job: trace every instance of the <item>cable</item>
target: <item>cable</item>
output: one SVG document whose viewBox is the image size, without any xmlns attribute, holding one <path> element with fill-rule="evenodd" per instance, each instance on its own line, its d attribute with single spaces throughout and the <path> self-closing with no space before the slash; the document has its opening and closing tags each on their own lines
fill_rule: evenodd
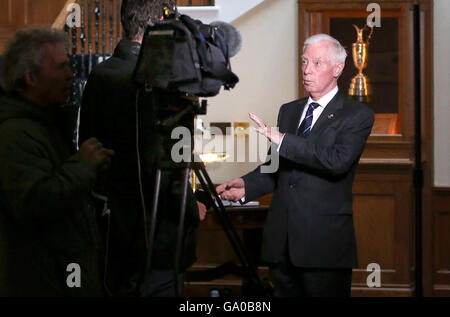
<svg viewBox="0 0 450 317">
<path fill-rule="evenodd" d="M 141 161 L 140 157 L 139 140 L 139 113 L 138 109 L 139 105 L 139 88 L 136 92 L 135 111 L 136 109 L 136 148 L 137 158 L 138 174 L 138 178 L 140 194 L 141 202 L 143 210 L 144 221 L 145 243 L 147 250 L 149 246 L 148 236 L 147 233 L 148 232 L 147 223 L 146 219 L 147 219 L 145 203 L 143 190 L 142 179 Z"/>
<path fill-rule="evenodd" d="M 91 191 L 91 195 L 95 198 L 99 200 L 103 201 L 104 205 L 103 206 L 103 210 L 101 216 L 102 217 L 106 215 L 108 217 L 107 226 L 106 238 L 105 245 L 106 243 L 105 250 L 105 263 L 104 265 L 103 284 L 106 292 L 109 297 L 112 297 L 108 287 L 107 284 L 107 274 L 108 268 L 109 262 L 108 264 L 109 246 L 110 230 L 111 216 L 111 212 L 109 208 L 108 207 L 108 198 L 105 196 L 98 194 L 93 191 Z"/>
<path fill-rule="evenodd" d="M 106 243 L 105 251 L 106 257 L 105 255 L 104 282 L 104 286 L 107 293 L 109 297 L 112 297 L 108 287 L 107 282 L 106 274 L 108 267 L 109 263 L 108 262 L 109 246 L 110 234 L 111 214 L 110 210 L 108 208 L 105 212 L 108 218 L 107 224 Z"/>
</svg>

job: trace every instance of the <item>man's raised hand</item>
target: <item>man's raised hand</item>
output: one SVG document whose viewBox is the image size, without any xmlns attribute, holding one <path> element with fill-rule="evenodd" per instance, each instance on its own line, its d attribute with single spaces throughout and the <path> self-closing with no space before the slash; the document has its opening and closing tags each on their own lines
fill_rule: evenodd
<svg viewBox="0 0 450 317">
<path fill-rule="evenodd" d="M 273 128 L 269 126 L 259 117 L 252 113 L 249 113 L 249 115 L 250 119 L 254 121 L 258 126 L 258 127 L 254 129 L 259 133 L 263 134 L 265 136 L 272 142 L 276 144 L 280 144 L 283 134 L 279 132 L 278 131 L 278 130 Z"/>
</svg>

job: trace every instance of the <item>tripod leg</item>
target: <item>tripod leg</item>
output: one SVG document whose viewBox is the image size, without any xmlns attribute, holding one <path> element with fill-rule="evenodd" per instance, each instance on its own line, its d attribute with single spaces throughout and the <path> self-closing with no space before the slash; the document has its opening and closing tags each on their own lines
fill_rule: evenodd
<svg viewBox="0 0 450 317">
<path fill-rule="evenodd" d="M 144 210 L 145 237 L 146 247 L 147 251 L 143 279 L 141 286 L 141 296 L 146 296 L 148 288 L 148 277 L 150 273 L 151 267 L 152 255 L 154 240 L 157 217 L 158 206 L 159 200 L 159 196 L 161 184 L 161 169 L 157 169 L 155 178 L 155 182 L 153 202 L 152 211 L 149 222 Z M 148 230 L 148 224 L 150 221 L 150 230 Z"/>
<path fill-rule="evenodd" d="M 187 199 L 187 195 L 189 180 L 189 168 L 185 168 L 183 176 L 183 188 L 180 215 L 177 240 L 174 266 L 175 268 L 174 282 L 175 286 L 175 294 L 177 297 L 181 296 L 179 286 L 178 280 L 180 271 L 180 264 L 182 248 L 183 243 L 184 227 Z"/>
</svg>

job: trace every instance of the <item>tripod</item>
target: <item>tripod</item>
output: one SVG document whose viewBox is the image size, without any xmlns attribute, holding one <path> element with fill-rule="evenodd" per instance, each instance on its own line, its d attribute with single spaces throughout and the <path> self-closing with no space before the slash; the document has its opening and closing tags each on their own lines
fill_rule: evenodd
<svg viewBox="0 0 450 317">
<path fill-rule="evenodd" d="M 251 291 L 253 295 L 272 296 L 272 291 L 270 287 L 262 282 L 257 272 L 257 268 L 245 247 L 236 232 L 228 216 L 221 200 L 216 191 L 203 163 L 194 163 L 195 165 L 194 170 L 203 188 L 207 192 L 210 199 L 213 195 L 215 200 L 218 204 L 216 205 L 213 201 L 212 203 L 215 213 L 218 217 L 221 224 L 234 251 L 238 257 L 243 269 L 243 276 L 249 283 Z"/>
<path fill-rule="evenodd" d="M 183 191 L 177 236 L 177 241 L 174 266 L 176 277 L 180 272 L 180 265 L 186 208 L 187 195 L 189 183 L 190 169 L 193 169 L 198 178 L 203 189 L 207 194 L 218 218 L 229 241 L 242 266 L 243 276 L 250 286 L 251 292 L 255 295 L 266 296 L 270 296 L 271 292 L 269 288 L 263 284 L 257 272 L 257 268 L 240 239 L 227 215 L 226 211 L 202 162 L 192 162 L 179 167 L 183 170 L 183 180 L 182 185 Z M 162 168 L 158 168 L 156 172 L 153 203 L 151 215 L 149 219 L 150 223 L 148 255 L 148 262 L 151 263 L 151 257 L 153 249 L 155 231 L 156 227 L 161 182 Z M 180 297 L 180 292 L 177 279 L 175 277 L 175 294 Z"/>
<path fill-rule="evenodd" d="M 186 213 L 187 198 L 190 170 L 194 171 L 206 195 L 209 202 L 218 218 L 229 241 L 242 266 L 243 276 L 245 280 L 248 284 L 254 295 L 267 296 L 271 296 L 271 291 L 269 287 L 265 286 L 258 275 L 256 267 L 240 239 L 227 215 L 225 208 L 222 203 L 207 172 L 203 163 L 198 157 L 193 158 L 191 154 L 190 162 L 175 163 L 167 158 L 157 163 L 154 185 L 154 192 L 151 215 L 145 219 L 148 230 L 146 240 L 147 248 L 146 267 L 143 282 L 141 288 L 141 293 L 146 295 L 146 281 L 151 267 L 154 244 L 160 193 L 161 189 L 161 179 L 163 170 L 182 170 L 182 197 L 180 209 L 174 265 L 175 287 L 175 292 L 177 296 L 181 296 L 177 278 L 180 272 L 180 264 L 184 231 L 184 225 Z M 164 118 L 164 120 L 157 120 L 159 128 L 166 134 L 168 128 L 174 127 L 179 121 L 181 117 L 190 113 L 192 109 L 200 109 L 198 103 L 194 102 L 190 99 L 182 114 L 178 113 L 175 117 Z M 154 98 L 153 105 L 156 105 Z M 203 105 L 206 111 L 206 104 Z"/>
</svg>

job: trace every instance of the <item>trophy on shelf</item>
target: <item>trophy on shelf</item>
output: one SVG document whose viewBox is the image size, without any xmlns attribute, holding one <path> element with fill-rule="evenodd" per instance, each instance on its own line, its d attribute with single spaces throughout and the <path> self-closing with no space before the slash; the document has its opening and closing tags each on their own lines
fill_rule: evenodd
<svg viewBox="0 0 450 317">
<path fill-rule="evenodd" d="M 367 66 L 368 57 L 369 41 L 373 33 L 373 26 L 371 29 L 366 41 L 364 41 L 364 30 L 366 29 L 367 25 L 360 29 L 356 25 L 352 25 L 355 27 L 357 34 L 357 40 L 352 46 L 352 52 L 354 64 L 358 70 L 358 74 L 352 78 L 349 90 L 349 95 L 359 100 L 359 101 L 368 102 L 371 91 L 369 80 L 363 73 L 363 69 Z"/>
</svg>

